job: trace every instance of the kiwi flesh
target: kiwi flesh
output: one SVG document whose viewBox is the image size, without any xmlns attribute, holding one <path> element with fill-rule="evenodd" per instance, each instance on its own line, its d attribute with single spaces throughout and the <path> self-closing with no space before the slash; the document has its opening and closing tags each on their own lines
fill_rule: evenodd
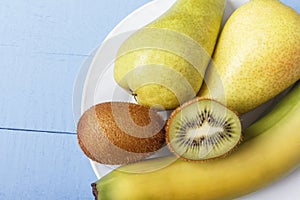
<svg viewBox="0 0 300 200">
<path fill-rule="evenodd" d="M 165 121 L 156 111 L 144 106 L 131 103 L 121 102 L 104 102 L 96 105 L 84 112 L 79 121 L 77 127 L 77 131 L 78 143 L 85 154 L 91 159 L 99 163 L 113 165 L 128 164 L 142 159 L 154 153 L 162 147 L 165 143 L 165 133 L 164 129 Z"/>
<path fill-rule="evenodd" d="M 192 161 L 201 161 L 225 156 L 232 152 L 241 141 L 242 137 L 242 128 L 239 116 L 233 111 L 222 104 L 214 100 L 201 98 L 196 98 L 179 107 L 171 113 L 166 126 L 166 138 L 169 149 L 176 155 L 185 160 Z"/>
</svg>

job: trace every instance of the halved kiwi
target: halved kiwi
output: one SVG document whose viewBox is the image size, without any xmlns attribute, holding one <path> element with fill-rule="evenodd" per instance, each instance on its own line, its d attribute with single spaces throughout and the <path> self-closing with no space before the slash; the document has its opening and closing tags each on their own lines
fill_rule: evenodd
<svg viewBox="0 0 300 200">
<path fill-rule="evenodd" d="M 173 111 L 168 120 L 166 128 L 166 132 L 167 144 L 171 151 L 181 158 L 190 161 L 200 161 L 224 156 L 231 152 L 240 142 L 242 138 L 242 129 L 240 119 L 236 113 L 220 103 L 214 100 L 201 98 L 196 98 L 179 107 L 174 111 Z"/>
<path fill-rule="evenodd" d="M 78 141 L 81 148 L 86 155 L 91 159 L 97 162 L 104 164 L 116 165 L 117 164 L 126 164 L 138 161 L 152 154 L 161 148 L 165 143 L 165 133 L 164 129 L 165 121 L 156 111 L 144 106 L 131 103 L 119 102 L 106 102 L 95 105 L 83 113 L 79 121 L 77 128 Z"/>
</svg>

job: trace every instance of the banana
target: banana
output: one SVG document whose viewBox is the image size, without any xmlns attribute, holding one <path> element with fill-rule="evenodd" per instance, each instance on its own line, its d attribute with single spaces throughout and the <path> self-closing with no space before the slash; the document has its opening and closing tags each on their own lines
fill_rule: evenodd
<svg viewBox="0 0 300 200">
<path fill-rule="evenodd" d="M 218 159 L 200 163 L 188 162 L 169 157 L 159 158 L 141 162 L 121 167 L 111 172 L 93 184 L 94 192 L 97 200 L 142 200 L 159 199 L 186 200 L 190 199 L 197 200 L 218 200 L 233 199 L 250 193 L 258 190 L 278 180 L 298 167 L 300 160 L 300 82 L 298 81 L 292 90 L 271 112 L 248 128 L 244 133 L 247 140 L 243 142 L 236 151 L 226 158 Z"/>
</svg>

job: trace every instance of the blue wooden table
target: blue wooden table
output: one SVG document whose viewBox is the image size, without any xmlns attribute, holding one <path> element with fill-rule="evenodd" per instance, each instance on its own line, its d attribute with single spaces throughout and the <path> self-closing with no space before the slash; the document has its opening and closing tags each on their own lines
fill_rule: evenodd
<svg viewBox="0 0 300 200">
<path fill-rule="evenodd" d="M 20 199 L 24 200 L 43 199 L 59 200 L 64 199 L 93 199 L 90 187 L 90 183 L 96 180 L 88 159 L 83 155 L 77 143 L 76 132 L 76 125 L 73 119 L 72 103 L 74 83 L 81 66 L 93 50 L 98 47 L 109 32 L 126 16 L 134 10 L 151 0 L 47 0 L 43 1 L 33 0 L 0 0 L 0 116 L 0 200 Z M 284 0 L 284 2 L 300 11 L 300 2 L 296 0 Z"/>
<path fill-rule="evenodd" d="M 0 116 L 0 200 L 20 199 L 24 200 L 45 199 L 53 200 L 66 199 L 93 199 L 90 185 L 96 178 L 88 160 L 79 149 L 76 136 L 76 125 L 73 119 L 72 103 L 73 87 L 76 78 L 81 66 L 93 50 L 98 47 L 109 32 L 126 16 L 134 10 L 150 0 L 108 0 L 48 0 L 44 1 L 30 0 L 0 0 Z"/>
</svg>

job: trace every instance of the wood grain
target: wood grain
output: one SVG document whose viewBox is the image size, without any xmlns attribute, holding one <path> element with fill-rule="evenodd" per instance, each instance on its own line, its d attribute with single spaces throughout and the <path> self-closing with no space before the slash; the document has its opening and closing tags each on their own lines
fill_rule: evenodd
<svg viewBox="0 0 300 200">
<path fill-rule="evenodd" d="M 0 199 L 6 200 L 19 199 L 87 199 L 93 199 L 90 187 L 90 184 L 97 179 L 93 172 L 89 162 L 83 154 L 77 144 L 77 139 L 75 135 L 55 134 L 31 132 L 13 131 L 0 131 L 0 178 Z"/>
<path fill-rule="evenodd" d="M 59 131 L 76 131 L 72 116 L 72 94 L 74 81 L 81 65 L 91 52 L 100 45 L 102 41 L 115 25 L 136 8 L 146 3 L 147 0 L 138 1 L 130 0 L 125 2 L 120 0 L 103 1 L 87 0 L 38 1 L 32 0 L 1 0 L 0 5 L 0 72 L 1 76 L 0 83 L 0 92 L 1 96 L 0 105 L 0 127 L 52 130 Z"/>
<path fill-rule="evenodd" d="M 79 148 L 75 133 L 76 126 L 73 120 L 72 102 L 73 94 L 73 85 L 82 64 L 92 51 L 99 46 L 108 33 L 126 16 L 137 8 L 150 0 L 134 1 L 112 0 L 108 1 L 102 0 L 50 0 L 46 1 L 26 0 L 0 0 L 0 7 L 0 133 L 0 199 L 7 200 L 17 199 L 28 200 L 34 199 L 55 200 L 77 199 L 81 200 L 93 199 L 90 187 L 90 183 L 96 180 L 88 159 L 83 154 Z"/>
</svg>

